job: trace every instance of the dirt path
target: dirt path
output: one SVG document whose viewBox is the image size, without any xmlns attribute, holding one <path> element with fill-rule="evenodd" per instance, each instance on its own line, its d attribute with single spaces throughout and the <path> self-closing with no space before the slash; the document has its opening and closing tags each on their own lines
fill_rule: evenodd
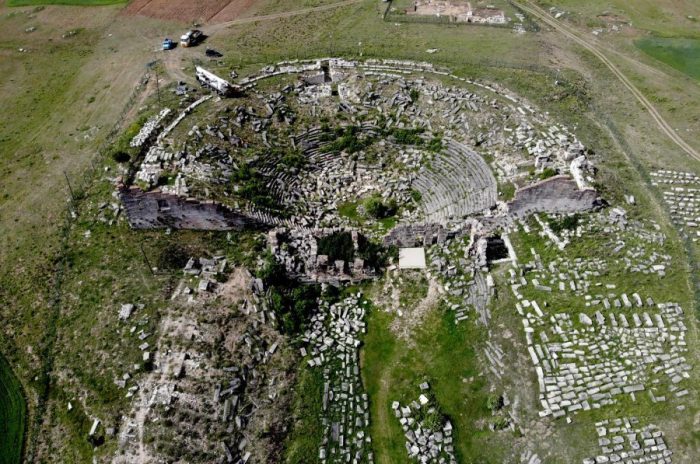
<svg viewBox="0 0 700 464">
<path fill-rule="evenodd" d="M 634 84 L 618 69 L 616 65 L 591 42 L 579 36 L 579 34 L 569 27 L 551 17 L 547 12 L 528 1 L 527 4 L 515 3 L 521 8 L 528 13 L 538 18 L 564 35 L 583 47 L 590 52 L 606 65 L 615 76 L 633 95 L 652 117 L 659 127 L 661 131 L 665 134 L 686 153 L 696 160 L 700 161 L 700 153 L 684 141 L 661 115 L 658 111 Z"/>
<path fill-rule="evenodd" d="M 435 277 L 430 277 L 427 295 L 412 309 L 405 311 L 402 317 L 398 317 L 392 322 L 391 327 L 392 332 L 406 341 L 411 347 L 415 344 L 411 336 L 415 328 L 421 324 L 430 310 L 434 308 L 438 302 L 441 288 L 439 282 Z"/>
<path fill-rule="evenodd" d="M 183 71 L 181 66 L 182 56 L 176 53 L 166 53 L 162 60 L 166 73 L 173 81 L 180 82 L 194 82 L 194 77 L 189 75 Z"/>
<path fill-rule="evenodd" d="M 373 440 L 379 443 L 388 443 L 390 440 L 390 422 L 391 418 L 388 413 L 389 397 L 388 399 L 389 392 L 390 372 L 395 362 L 393 358 L 397 355 L 394 353 L 390 362 L 386 363 L 379 380 L 379 389 L 376 396 L 373 401 L 379 406 L 376 409 L 377 415 L 371 419 L 376 421 L 378 425 L 379 437 L 373 437 Z M 391 464 L 384 454 L 377 453 L 377 462 L 380 464 L 386 463 Z"/>
</svg>

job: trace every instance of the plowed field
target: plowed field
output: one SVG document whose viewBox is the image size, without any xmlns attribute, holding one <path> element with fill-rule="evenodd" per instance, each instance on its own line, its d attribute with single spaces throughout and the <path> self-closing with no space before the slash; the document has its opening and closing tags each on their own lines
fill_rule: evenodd
<svg viewBox="0 0 700 464">
<path fill-rule="evenodd" d="M 238 18 L 254 4 L 256 0 L 134 0 L 124 10 L 126 14 L 146 16 L 161 19 L 186 22 L 215 23 L 230 21 Z"/>
</svg>

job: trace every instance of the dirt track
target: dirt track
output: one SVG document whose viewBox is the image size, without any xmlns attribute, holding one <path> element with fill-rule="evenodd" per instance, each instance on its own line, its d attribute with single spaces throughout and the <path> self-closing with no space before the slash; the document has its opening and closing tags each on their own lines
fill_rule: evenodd
<svg viewBox="0 0 700 464">
<path fill-rule="evenodd" d="M 527 5 L 517 3 L 518 6 L 528 13 L 536 17 L 574 41 L 589 51 L 602 61 L 648 112 L 655 121 L 661 130 L 666 135 L 687 154 L 696 160 L 700 161 L 700 153 L 684 141 L 665 120 L 658 111 L 642 93 L 617 67 L 614 63 L 593 44 L 589 41 L 581 37 L 569 27 L 551 17 L 547 12 L 528 1 Z"/>
</svg>

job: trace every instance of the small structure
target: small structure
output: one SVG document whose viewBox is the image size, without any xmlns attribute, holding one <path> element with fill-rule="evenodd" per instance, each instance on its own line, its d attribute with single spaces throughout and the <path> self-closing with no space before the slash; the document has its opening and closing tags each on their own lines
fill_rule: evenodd
<svg viewBox="0 0 700 464">
<path fill-rule="evenodd" d="M 399 269 L 426 269 L 425 249 L 421 247 L 422 248 L 401 248 L 399 251 Z"/>
<path fill-rule="evenodd" d="M 497 24 L 504 24 L 508 21 L 503 10 L 491 7 L 481 8 L 472 8 L 471 2 L 463 2 L 448 0 L 416 0 L 412 9 L 405 10 L 407 14 L 412 15 L 426 16 L 447 17 L 450 21 L 466 23 Z"/>
</svg>

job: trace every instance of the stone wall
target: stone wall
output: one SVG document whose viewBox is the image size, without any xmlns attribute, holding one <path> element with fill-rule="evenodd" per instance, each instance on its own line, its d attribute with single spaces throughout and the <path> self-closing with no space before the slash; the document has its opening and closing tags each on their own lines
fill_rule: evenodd
<svg viewBox="0 0 700 464">
<path fill-rule="evenodd" d="M 556 213 L 570 213 L 589 210 L 596 206 L 598 198 L 596 190 L 592 188 L 579 189 L 575 181 L 567 176 L 559 175 L 517 190 L 514 199 L 508 203 L 509 211 L 513 217 L 520 218 L 528 214 L 539 212 Z"/>
<path fill-rule="evenodd" d="M 232 210 L 218 203 L 201 201 L 164 193 L 157 191 L 146 192 L 136 187 L 119 189 L 119 195 L 124 207 L 130 226 L 135 229 L 153 229 L 170 227 L 176 229 L 211 230 L 223 230 L 240 229 L 245 226 L 252 227 L 259 227 L 263 225 L 260 221 Z"/>
</svg>

